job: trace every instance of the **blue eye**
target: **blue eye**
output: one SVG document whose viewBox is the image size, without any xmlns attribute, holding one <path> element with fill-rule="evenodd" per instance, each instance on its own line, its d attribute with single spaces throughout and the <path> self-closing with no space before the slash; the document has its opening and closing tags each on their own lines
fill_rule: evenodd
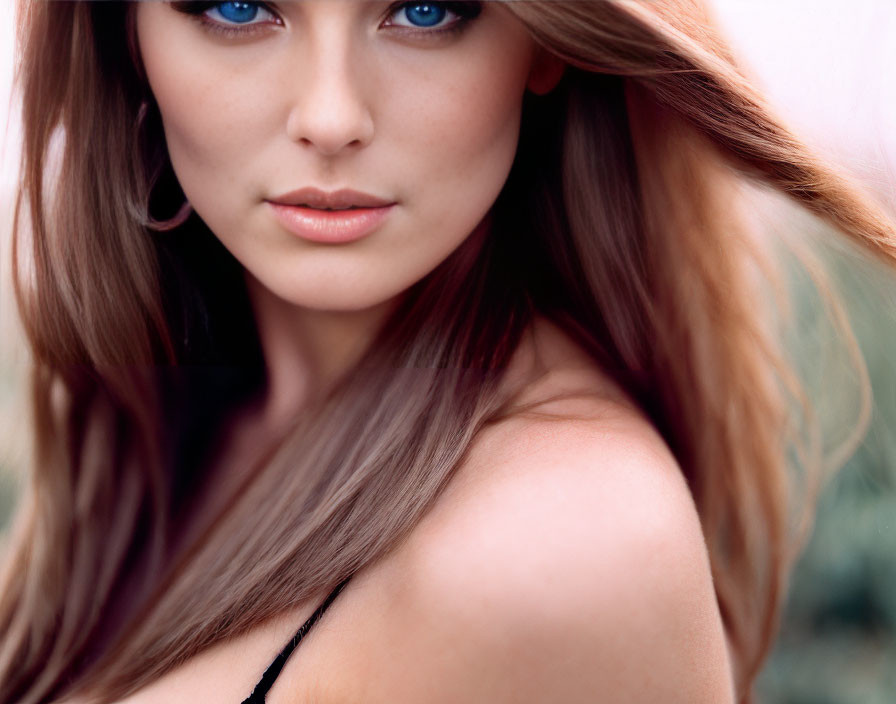
<svg viewBox="0 0 896 704">
<path fill-rule="evenodd" d="M 406 18 L 417 26 L 427 27 L 431 27 L 436 25 L 443 20 L 447 13 L 447 9 L 438 5 L 417 3 L 419 4 L 408 5 L 402 8 L 404 10 Z"/>
<path fill-rule="evenodd" d="M 467 21 L 477 16 L 481 10 L 481 2 L 436 2 L 404 2 L 392 11 L 390 25 L 397 27 L 405 27 L 421 29 L 429 29 L 439 26 L 438 31 L 459 28 Z M 399 22 L 403 15 L 406 22 Z M 442 22 L 449 17 L 449 23 Z"/>
<path fill-rule="evenodd" d="M 221 4 L 216 8 L 223 18 L 230 21 L 239 23 L 250 22 L 257 16 L 259 7 L 248 2 L 226 2 Z"/>
<path fill-rule="evenodd" d="M 234 1 L 230 2 L 219 2 L 205 12 L 210 19 L 221 21 L 226 24 L 259 24 L 253 20 L 257 20 L 260 14 L 262 19 L 267 20 L 275 19 L 272 13 L 257 2 L 245 2 Z"/>
</svg>

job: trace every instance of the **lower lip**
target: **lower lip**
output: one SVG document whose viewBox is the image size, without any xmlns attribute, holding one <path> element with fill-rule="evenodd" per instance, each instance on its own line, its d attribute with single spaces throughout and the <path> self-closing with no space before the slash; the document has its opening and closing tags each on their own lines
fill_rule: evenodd
<svg viewBox="0 0 896 704">
<path fill-rule="evenodd" d="M 394 204 L 389 206 L 330 211 L 301 206 L 295 206 L 269 202 L 277 219 L 284 228 L 303 239 L 317 243 L 338 244 L 356 241 L 372 233 L 386 218 Z"/>
</svg>

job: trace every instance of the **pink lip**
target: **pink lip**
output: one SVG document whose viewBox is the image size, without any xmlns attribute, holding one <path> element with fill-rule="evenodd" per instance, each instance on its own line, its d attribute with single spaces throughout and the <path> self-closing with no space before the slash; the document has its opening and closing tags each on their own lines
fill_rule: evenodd
<svg viewBox="0 0 896 704">
<path fill-rule="evenodd" d="M 344 210 L 323 210 L 296 205 L 286 205 L 281 203 L 269 202 L 276 218 L 284 228 L 301 238 L 312 242 L 336 244 L 356 241 L 373 232 L 383 221 L 391 210 L 392 205 Z"/>
<path fill-rule="evenodd" d="M 332 192 L 328 192 L 312 187 L 308 187 L 286 193 L 268 200 L 272 202 L 285 205 L 302 206 L 319 209 L 333 209 L 353 207 L 366 208 L 384 207 L 393 204 L 394 202 L 362 192 L 349 189 L 342 189 Z"/>
<path fill-rule="evenodd" d="M 285 229 L 306 240 L 322 243 L 344 243 L 356 241 L 368 235 L 382 223 L 395 203 L 363 192 L 347 189 L 328 192 L 310 187 L 289 192 L 268 200 L 276 218 Z"/>
</svg>

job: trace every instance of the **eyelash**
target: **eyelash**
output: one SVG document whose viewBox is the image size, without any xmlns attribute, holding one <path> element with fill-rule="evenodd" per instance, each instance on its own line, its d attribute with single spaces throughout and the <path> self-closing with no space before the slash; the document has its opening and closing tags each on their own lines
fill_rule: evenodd
<svg viewBox="0 0 896 704">
<path fill-rule="evenodd" d="M 442 37 L 461 33 L 480 13 L 482 8 L 482 1 L 458 0 L 432 0 L 428 3 L 405 0 L 391 4 L 386 13 L 386 19 L 391 18 L 404 8 L 416 5 L 431 4 L 437 5 L 456 15 L 457 19 L 447 26 L 436 29 L 414 28 L 403 25 L 385 25 L 398 29 L 402 35 L 437 39 Z M 212 1 L 170 2 L 173 9 L 192 16 L 208 31 L 226 37 L 246 37 L 263 31 L 272 22 L 261 22 L 243 25 L 227 24 L 209 18 L 205 13 L 223 3 Z M 256 2 L 259 8 L 265 10 L 275 17 L 277 25 L 282 25 L 282 21 L 266 2 Z"/>
</svg>

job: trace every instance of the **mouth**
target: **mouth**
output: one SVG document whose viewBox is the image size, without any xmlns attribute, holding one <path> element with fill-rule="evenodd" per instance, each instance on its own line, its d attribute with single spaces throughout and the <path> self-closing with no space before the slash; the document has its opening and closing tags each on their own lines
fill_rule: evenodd
<svg viewBox="0 0 896 704">
<path fill-rule="evenodd" d="M 337 211 L 356 210 L 387 207 L 395 204 L 395 202 L 367 193 L 351 189 L 342 189 L 330 192 L 311 187 L 307 187 L 289 192 L 273 198 L 268 201 L 273 204 L 286 206 L 301 207 L 321 211 Z"/>
<path fill-rule="evenodd" d="M 317 208 L 304 205 L 290 205 L 274 202 L 268 202 L 275 218 L 284 229 L 306 241 L 323 244 L 345 244 L 359 240 L 373 233 L 387 218 L 395 204 L 372 207 Z"/>
</svg>

